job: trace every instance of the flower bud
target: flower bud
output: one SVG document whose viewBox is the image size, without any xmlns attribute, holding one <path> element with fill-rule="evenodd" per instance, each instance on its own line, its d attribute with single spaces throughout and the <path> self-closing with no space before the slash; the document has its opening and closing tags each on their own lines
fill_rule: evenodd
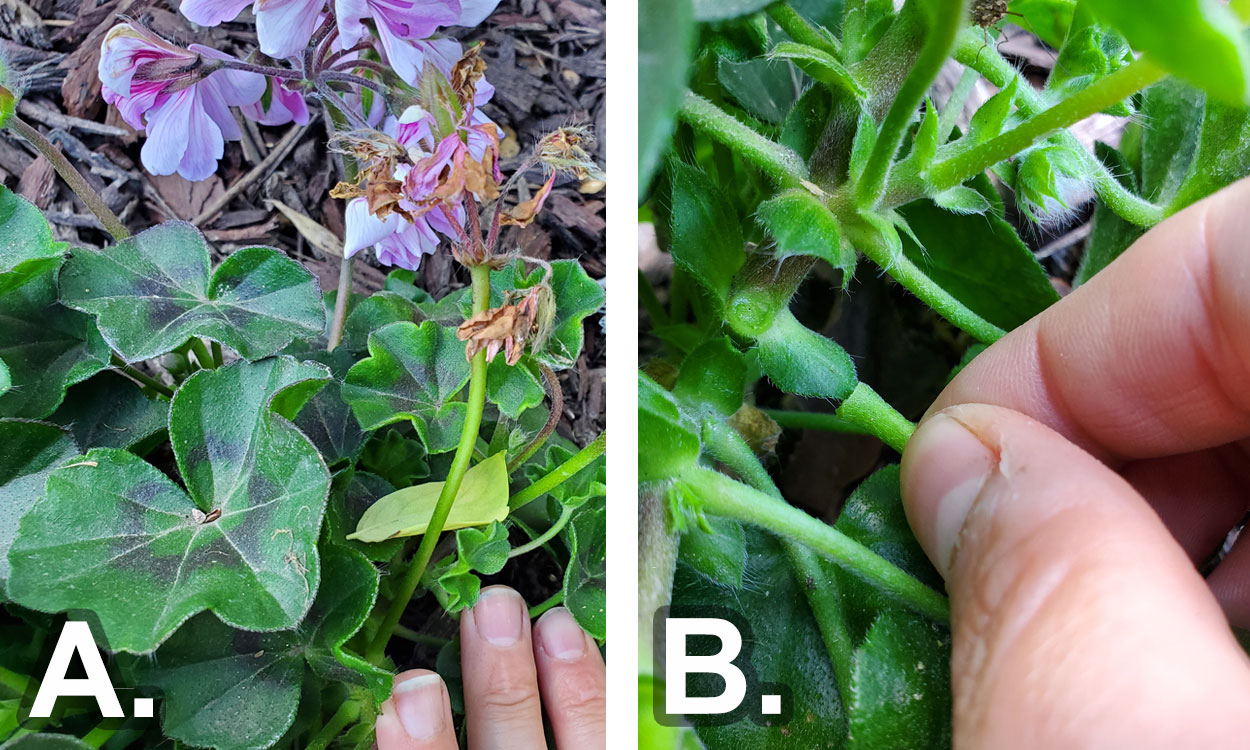
<svg viewBox="0 0 1250 750">
<path fill-rule="evenodd" d="M 1060 225 L 1072 218 L 1078 208 L 1093 197 L 1092 177 L 1084 159 L 1067 146 L 1052 142 L 1047 142 L 1026 152 L 1019 158 L 1014 187 L 1019 210 L 1032 221 L 1043 226 Z"/>
</svg>

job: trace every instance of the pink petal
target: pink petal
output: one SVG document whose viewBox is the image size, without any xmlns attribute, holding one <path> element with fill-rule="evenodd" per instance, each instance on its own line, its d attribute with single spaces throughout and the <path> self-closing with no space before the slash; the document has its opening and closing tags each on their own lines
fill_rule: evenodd
<svg viewBox="0 0 1250 750">
<path fill-rule="evenodd" d="M 459 18 L 453 25 L 468 27 L 476 26 L 492 13 L 499 4 L 499 0 L 460 0 L 461 9 Z"/>
<path fill-rule="evenodd" d="M 325 0 L 256 0 L 255 12 L 257 21 L 257 31 L 261 52 L 279 59 L 287 58 L 302 52 L 308 45 L 322 16 L 325 6 Z"/>
<path fill-rule="evenodd" d="M 404 220 L 398 214 L 391 214 L 385 219 L 380 219 L 369 212 L 366 199 L 361 196 L 348 202 L 345 211 L 345 255 L 349 258 L 364 248 L 374 245 L 400 230 Z"/>
<path fill-rule="evenodd" d="M 232 20 L 237 17 L 242 10 L 251 4 L 251 0 L 183 0 L 180 6 L 180 10 L 184 16 L 194 23 L 203 26 L 215 26 L 221 23 Z"/>
</svg>

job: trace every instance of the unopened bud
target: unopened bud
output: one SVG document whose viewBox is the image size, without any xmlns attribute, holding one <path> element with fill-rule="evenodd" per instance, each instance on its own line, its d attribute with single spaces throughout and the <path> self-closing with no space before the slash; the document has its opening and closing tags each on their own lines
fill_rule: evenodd
<svg viewBox="0 0 1250 750">
<path fill-rule="evenodd" d="M 1043 225 L 1061 225 L 1074 215 L 1078 208 L 1093 197 L 1092 181 L 1090 171 L 1082 157 L 1066 145 L 1050 142 L 1029 150 L 1020 157 L 1015 177 L 1015 189 L 1018 207 L 1033 222 Z"/>
</svg>

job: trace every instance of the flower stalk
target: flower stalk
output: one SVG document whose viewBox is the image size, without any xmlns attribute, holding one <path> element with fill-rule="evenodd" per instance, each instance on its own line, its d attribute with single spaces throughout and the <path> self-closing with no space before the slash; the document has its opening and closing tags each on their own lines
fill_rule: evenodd
<svg viewBox="0 0 1250 750">
<path fill-rule="evenodd" d="M 557 487 L 588 466 L 596 459 L 604 453 L 606 446 L 606 430 L 593 441 L 558 467 L 512 496 L 509 501 L 509 510 L 513 512 Z"/>
<path fill-rule="evenodd" d="M 35 128 L 14 113 L 7 122 L 7 126 L 34 146 L 49 162 L 65 182 L 97 218 L 104 229 L 117 241 L 127 238 L 130 234 L 123 223 L 109 207 L 102 197 L 87 183 L 85 179 L 67 159 L 62 152 Z"/>
<path fill-rule="evenodd" d="M 474 453 L 484 409 L 487 380 L 486 351 L 476 352 L 471 361 L 471 372 L 466 416 L 460 440 L 446 479 L 427 528 L 380 627 L 368 648 L 367 659 L 378 665 L 384 657 L 385 648 L 405 609 L 421 582 Z M 490 268 L 486 265 L 470 266 L 472 289 L 473 314 L 487 310 L 490 302 Z"/>
</svg>

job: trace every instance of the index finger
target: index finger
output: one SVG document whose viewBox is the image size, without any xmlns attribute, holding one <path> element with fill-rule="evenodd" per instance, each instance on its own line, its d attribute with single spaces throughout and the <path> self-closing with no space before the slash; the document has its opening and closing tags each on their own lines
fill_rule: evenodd
<svg viewBox="0 0 1250 750">
<path fill-rule="evenodd" d="M 1250 261 L 1250 180 L 1242 180 L 1157 225 L 1093 279 L 977 356 L 945 389 L 928 413 L 961 403 L 983 403 L 1010 408 L 1039 420 L 1102 459 L 1112 463 L 1200 450 L 1250 436 Z"/>
</svg>

